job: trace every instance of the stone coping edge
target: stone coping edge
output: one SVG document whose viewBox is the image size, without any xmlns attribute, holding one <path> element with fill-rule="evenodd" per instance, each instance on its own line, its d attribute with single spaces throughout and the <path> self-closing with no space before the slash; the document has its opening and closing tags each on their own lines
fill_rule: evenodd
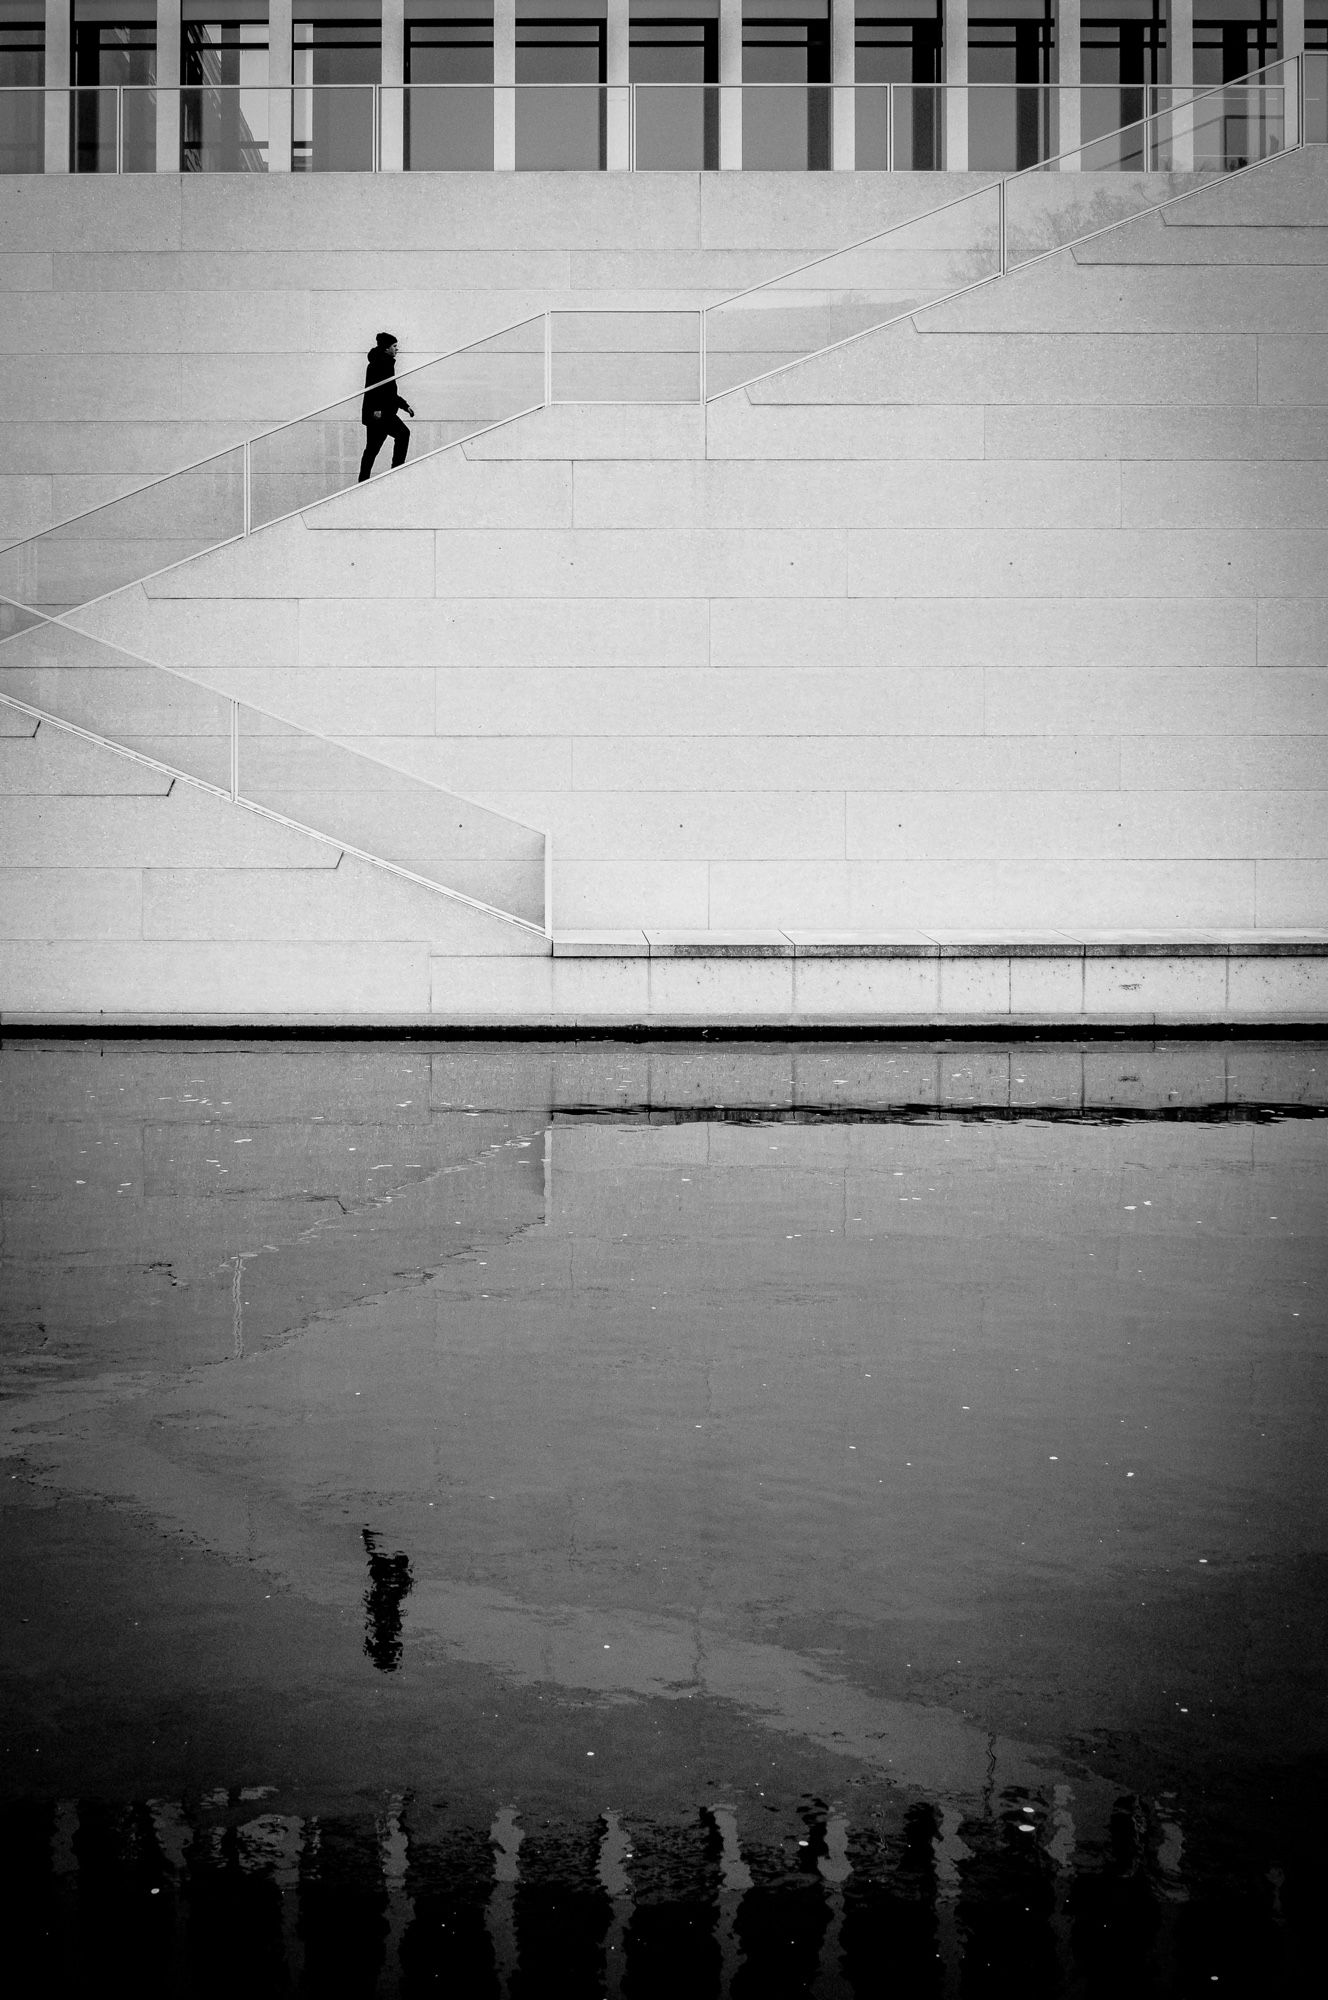
<svg viewBox="0 0 1328 2000">
<path fill-rule="evenodd" d="M 843 960 L 969 958 L 1053 959 L 1126 958 L 1328 957 L 1328 931 L 1269 930 L 1265 932 L 1208 930 L 1165 932 L 1128 931 L 1028 932 L 1013 935 L 939 930 L 929 932 L 831 933 L 767 930 L 742 932 L 640 931 L 571 932 L 555 935 L 551 952 L 556 959 L 814 959 Z"/>
<path fill-rule="evenodd" d="M 770 1014 L 614 1013 L 571 1008 L 563 1013 L 533 1011 L 528 1014 L 471 1011 L 393 1014 L 344 1012 L 153 1012 L 125 1010 L 0 1013 L 0 1038 L 51 1035 L 81 1037 L 146 1035 L 190 1038 L 289 1035 L 334 1040 L 342 1035 L 540 1040 L 566 1037 L 649 1040 L 653 1038 L 765 1040 L 966 1040 L 1004 1047 L 1014 1037 L 1027 1036 L 1039 1042 L 1094 1042 L 1105 1047 L 1157 1034 L 1178 1039 L 1297 1041 L 1328 1038 L 1328 1014 L 1308 1008 L 1236 1012 L 1147 1010 L 1079 1013 L 926 1012 L 879 1014 Z"/>
</svg>

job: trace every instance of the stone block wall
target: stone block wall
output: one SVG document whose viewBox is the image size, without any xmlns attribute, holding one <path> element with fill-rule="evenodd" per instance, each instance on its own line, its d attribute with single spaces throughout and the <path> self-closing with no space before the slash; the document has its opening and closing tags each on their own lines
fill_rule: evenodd
<svg viewBox="0 0 1328 2000">
<path fill-rule="evenodd" d="M 688 409 L 555 408 L 98 606 L 89 629 L 543 826 L 553 832 L 557 927 L 870 930 L 881 926 L 1166 928 L 1304 926 L 1328 923 L 1328 335 L 1328 155 L 1295 156 L 708 406 Z"/>
<path fill-rule="evenodd" d="M 697 308 L 989 183 L 986 175 L 455 173 L 394 175 L 15 177 L 0 183 L 0 546 L 360 388 L 365 351 L 379 327 L 399 332 L 406 367 L 552 307 Z M 1071 233 L 1141 199 L 1140 177 L 1049 175 L 1030 225 Z M 921 244 L 916 275 L 927 296 L 942 288 Z"/>
</svg>

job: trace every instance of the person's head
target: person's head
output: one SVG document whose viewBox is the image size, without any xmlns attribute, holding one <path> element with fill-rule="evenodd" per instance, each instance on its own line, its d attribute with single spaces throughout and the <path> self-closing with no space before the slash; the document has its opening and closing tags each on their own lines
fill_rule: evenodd
<svg viewBox="0 0 1328 2000">
<path fill-rule="evenodd" d="M 397 337 L 391 332 L 380 331 L 376 336 L 376 348 L 391 357 L 395 357 L 398 349 Z"/>
</svg>

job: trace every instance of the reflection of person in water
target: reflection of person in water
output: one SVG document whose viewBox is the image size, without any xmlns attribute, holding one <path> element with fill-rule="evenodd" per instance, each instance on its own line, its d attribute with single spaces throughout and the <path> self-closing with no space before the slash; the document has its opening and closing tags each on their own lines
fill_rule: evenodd
<svg viewBox="0 0 1328 2000">
<path fill-rule="evenodd" d="M 387 331 L 377 333 L 375 347 L 368 352 L 361 420 L 367 434 L 359 472 L 359 482 L 368 481 L 376 457 L 389 436 L 393 439 L 392 467 L 399 467 L 406 459 L 410 433 L 397 414 L 402 408 L 413 418 L 415 410 L 398 394 L 395 375 L 395 361 L 398 350 L 397 338 Z"/>
<path fill-rule="evenodd" d="M 366 1621 L 364 1649 L 379 1671 L 396 1671 L 401 1665 L 402 1602 L 413 1586 L 409 1558 L 402 1552 L 387 1554 L 380 1551 L 378 1535 L 366 1527 L 361 1535 L 369 1561 L 369 1585 L 364 1598 Z"/>
</svg>

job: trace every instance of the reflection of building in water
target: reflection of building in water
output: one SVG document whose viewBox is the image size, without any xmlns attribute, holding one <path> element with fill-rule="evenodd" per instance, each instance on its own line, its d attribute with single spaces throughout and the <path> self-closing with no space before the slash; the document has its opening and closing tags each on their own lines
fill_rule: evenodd
<svg viewBox="0 0 1328 2000">
<path fill-rule="evenodd" d="M 362 1537 L 368 1558 L 370 1579 L 364 1600 L 366 1618 L 365 1651 L 380 1671 L 395 1671 L 401 1664 L 402 1603 L 413 1587 L 409 1558 L 402 1552 L 385 1553 L 380 1550 L 378 1535 L 365 1527 Z"/>
<path fill-rule="evenodd" d="M 1188 1927 L 1176 1803 L 1122 1796 L 1102 1825 L 1074 1828 L 1068 1796 L 1005 1792 L 971 1812 L 882 1792 L 849 1816 L 811 1798 L 785 1809 L 770 1801 L 632 1821 L 611 1812 L 578 1822 L 504 1809 L 489 1823 L 422 1800 L 387 1798 L 379 1810 L 288 1812 L 262 1787 L 176 1801 L 27 1803 L 7 1809 L 4 1834 L 16 1897 L 9 1944 L 19 1961 L 39 1942 L 47 1990 L 83 1990 L 82 1980 L 130 1965 L 221 1989 L 361 1993 L 446 1990 L 480 1996 L 551 1990 L 555 1967 L 569 1990 L 638 1992 L 753 2000 L 775 1991 L 877 1993 L 883 1981 L 915 2000 L 953 1990 L 1069 1991 L 1091 1971 L 1106 1991 L 1169 1985 L 1176 1969 L 1203 1970 L 1204 1941 Z M 1260 1968 L 1266 1991 L 1294 1990 L 1287 1935 L 1272 1897 L 1248 1893 L 1224 1925 L 1224 1966 Z M 1250 1853 L 1250 1883 L 1268 1859 Z"/>
</svg>

